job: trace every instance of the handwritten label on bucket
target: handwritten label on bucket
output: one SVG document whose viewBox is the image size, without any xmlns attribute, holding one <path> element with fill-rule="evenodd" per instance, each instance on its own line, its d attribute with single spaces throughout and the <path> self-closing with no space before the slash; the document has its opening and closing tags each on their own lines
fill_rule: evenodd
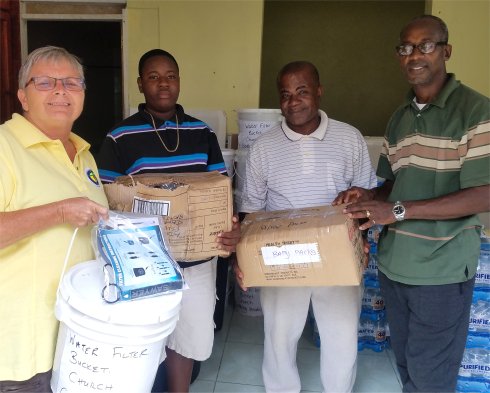
<svg viewBox="0 0 490 393">
<path fill-rule="evenodd" d="M 238 120 L 239 127 L 238 144 L 239 148 L 249 148 L 256 139 L 265 132 L 269 130 L 273 126 L 279 123 L 279 121 L 252 121 Z"/>
<path fill-rule="evenodd" d="M 110 344 L 102 341 L 98 341 L 85 337 L 71 330 L 65 325 L 61 323 L 58 346 L 62 351 L 56 353 L 51 384 L 53 391 L 57 393 L 62 392 L 77 392 L 110 391 L 120 392 L 133 391 L 150 391 L 164 345 L 163 341 L 138 345 L 132 345 Z"/>
</svg>

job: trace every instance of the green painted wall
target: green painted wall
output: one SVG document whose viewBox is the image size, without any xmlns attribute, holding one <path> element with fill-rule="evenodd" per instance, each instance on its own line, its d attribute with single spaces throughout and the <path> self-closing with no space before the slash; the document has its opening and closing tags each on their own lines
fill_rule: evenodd
<svg viewBox="0 0 490 393">
<path fill-rule="evenodd" d="M 448 0 L 434 0 L 428 4 L 428 12 L 441 18 L 447 23 L 449 32 L 449 42 L 453 45 L 452 55 L 447 65 L 448 71 L 453 72 L 462 82 L 485 95 L 490 97 L 490 0 L 466 0 L 462 1 Z"/>
<path fill-rule="evenodd" d="M 291 1 L 235 0 L 128 0 L 128 74 L 129 100 L 132 108 L 143 99 L 136 86 L 137 62 L 143 52 L 154 47 L 162 47 L 174 53 L 179 61 L 182 73 L 181 103 L 190 108 L 223 108 L 228 114 L 228 133 L 237 133 L 235 109 L 249 107 L 278 108 L 275 78 L 281 66 L 292 60 L 305 59 L 314 62 L 319 68 L 325 90 L 322 106 L 331 117 L 354 124 L 365 135 L 382 135 L 389 116 L 401 102 L 408 88 L 399 69 L 393 48 L 397 44 L 400 28 L 414 16 L 427 12 L 442 17 L 448 24 L 454 53 L 447 68 L 466 84 L 485 94 L 490 95 L 490 0 L 434 0 L 425 2 L 420 0 L 340 1 L 329 0 L 321 1 L 299 0 Z"/>
<path fill-rule="evenodd" d="M 303 1 L 265 1 L 262 49 L 260 106 L 264 108 L 278 108 L 278 101 L 275 81 L 278 70 L 289 61 L 300 60 L 309 60 L 318 67 L 324 90 L 322 107 L 330 117 L 355 125 L 364 135 L 383 135 L 389 116 L 402 101 L 409 88 L 401 73 L 394 51 L 401 28 L 413 17 L 424 13 L 425 1 Z"/>
<path fill-rule="evenodd" d="M 137 87 L 136 80 L 138 75 L 137 66 L 140 56 L 149 49 L 160 48 L 167 50 L 175 56 L 179 64 L 181 80 L 181 90 L 179 101 L 186 109 L 224 109 L 227 115 L 227 128 L 229 133 L 237 133 L 236 108 L 257 108 L 259 100 L 263 0 L 128 0 L 127 6 L 128 24 L 128 51 L 129 97 L 130 107 L 134 108 L 145 99 Z"/>
</svg>

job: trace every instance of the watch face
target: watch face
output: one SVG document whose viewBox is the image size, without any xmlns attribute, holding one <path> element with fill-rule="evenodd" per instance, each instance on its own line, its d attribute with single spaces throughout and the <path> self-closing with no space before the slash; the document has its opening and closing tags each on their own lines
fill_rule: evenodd
<svg viewBox="0 0 490 393">
<path fill-rule="evenodd" d="M 402 214 L 403 214 L 405 209 L 404 208 L 402 205 L 395 205 L 393 208 L 393 213 L 397 215 Z"/>
</svg>

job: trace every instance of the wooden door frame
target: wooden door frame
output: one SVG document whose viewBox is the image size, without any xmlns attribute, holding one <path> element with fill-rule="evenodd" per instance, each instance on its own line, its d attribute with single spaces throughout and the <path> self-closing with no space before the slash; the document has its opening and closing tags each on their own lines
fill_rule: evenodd
<svg viewBox="0 0 490 393">
<path fill-rule="evenodd" d="M 27 57 L 28 48 L 27 25 L 28 21 L 95 21 L 99 22 L 104 21 L 121 22 L 121 57 L 123 117 L 129 116 L 129 92 L 127 86 L 128 75 L 127 20 L 127 0 L 91 0 L 77 1 L 69 0 L 20 0 L 20 47 L 22 62 Z"/>
<path fill-rule="evenodd" d="M 1 33 L 0 42 L 0 61 L 1 65 L 0 78 L 0 123 L 9 120 L 14 112 L 20 113 L 22 108 L 17 98 L 18 82 L 18 74 L 21 64 L 20 33 L 19 24 L 19 0 L 11 0 L 3 1 L 0 2 L 0 21 L 1 25 L 0 29 Z"/>
</svg>

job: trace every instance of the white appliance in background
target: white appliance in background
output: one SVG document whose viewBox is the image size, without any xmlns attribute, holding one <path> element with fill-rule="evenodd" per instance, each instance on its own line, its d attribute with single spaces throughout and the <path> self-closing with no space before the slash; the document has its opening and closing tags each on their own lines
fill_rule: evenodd
<svg viewBox="0 0 490 393">
<path fill-rule="evenodd" d="M 383 142 L 384 138 L 383 137 L 371 136 L 365 136 L 364 138 L 366 142 L 369 154 L 373 168 L 376 171 Z"/>
<path fill-rule="evenodd" d="M 221 149 L 225 149 L 226 145 L 227 120 L 225 110 L 209 109 L 187 109 L 186 107 L 185 112 L 191 116 L 203 121 L 214 131 L 216 135 Z"/>
<path fill-rule="evenodd" d="M 205 122 L 214 131 L 216 135 L 221 149 L 225 149 L 226 145 L 226 130 L 227 126 L 226 124 L 227 120 L 226 118 L 226 114 L 224 110 L 208 109 L 189 109 L 185 108 L 185 112 L 189 115 Z M 130 116 L 137 112 L 137 108 L 131 106 L 130 111 Z"/>
</svg>

